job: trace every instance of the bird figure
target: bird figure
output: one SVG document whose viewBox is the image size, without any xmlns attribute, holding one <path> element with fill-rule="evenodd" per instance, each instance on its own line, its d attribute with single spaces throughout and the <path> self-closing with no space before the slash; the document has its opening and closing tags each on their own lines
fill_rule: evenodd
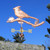
<svg viewBox="0 0 50 50">
<path fill-rule="evenodd" d="M 34 17 L 32 17 L 27 14 L 20 9 L 21 6 L 16 6 L 18 7 L 13 8 L 16 16 L 22 19 L 23 18 L 30 18 L 38 20 L 36 22 L 36 23 L 40 22 L 38 21 L 40 20 Z"/>
<path fill-rule="evenodd" d="M 20 9 L 21 6 L 17 6 L 17 7 L 13 8 L 16 16 L 18 17 L 17 19 L 12 18 L 11 21 L 10 20 L 6 22 L 14 22 L 14 21 L 18 21 L 18 22 L 24 22 L 33 26 L 36 27 L 36 26 L 39 26 L 42 25 L 44 23 L 44 21 L 40 23 L 39 23 L 39 19 L 36 18 L 28 15 L 29 15 L 24 12 Z M 37 20 L 35 21 L 35 24 L 33 24 L 27 21 L 23 20 L 23 18 L 31 18 Z M 10 19 L 10 18 L 9 18 Z M 13 20 L 12 20 L 13 19 Z M 39 24 L 38 24 L 39 23 Z"/>
</svg>

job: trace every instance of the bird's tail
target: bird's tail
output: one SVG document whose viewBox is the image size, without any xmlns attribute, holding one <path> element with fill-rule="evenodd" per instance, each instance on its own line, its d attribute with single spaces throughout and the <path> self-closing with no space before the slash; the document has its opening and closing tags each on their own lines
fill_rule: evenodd
<svg viewBox="0 0 50 50">
<path fill-rule="evenodd" d="M 40 20 L 34 17 L 30 16 L 29 18 L 35 19 L 36 20 Z"/>
<path fill-rule="evenodd" d="M 39 19 L 38 19 L 34 17 L 30 17 L 32 16 L 29 17 L 36 20 L 34 24 L 37 25 L 39 23 Z M 34 28 L 36 27 L 35 25 Z"/>
<path fill-rule="evenodd" d="M 35 24 L 36 26 L 39 22 L 40 21 L 35 21 L 34 25 Z M 35 25 L 34 28 L 36 27 Z"/>
</svg>

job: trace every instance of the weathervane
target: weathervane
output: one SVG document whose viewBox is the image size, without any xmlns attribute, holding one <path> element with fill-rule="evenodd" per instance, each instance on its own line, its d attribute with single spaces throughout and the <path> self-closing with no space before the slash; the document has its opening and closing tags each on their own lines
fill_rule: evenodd
<svg viewBox="0 0 50 50">
<path fill-rule="evenodd" d="M 8 23 L 16 22 L 16 21 L 21 24 L 21 29 L 19 30 L 11 29 L 11 33 L 12 32 L 18 31 L 21 32 L 19 35 L 20 40 L 19 41 L 23 39 L 24 37 L 24 36 L 23 32 L 27 32 L 32 33 L 32 29 L 24 30 L 23 29 L 22 24 L 25 23 L 29 24 L 30 25 L 35 28 L 36 27 L 37 27 L 45 23 L 44 21 L 40 23 L 39 24 L 39 19 L 38 19 L 34 17 L 32 17 L 28 15 L 19 8 L 22 6 L 18 6 L 14 8 L 13 8 L 16 16 L 19 18 L 15 19 L 13 18 L 15 17 L 10 17 L 7 22 Z M 29 18 L 37 20 L 35 22 L 35 24 L 33 24 L 30 22 L 23 20 L 23 18 L 27 18 L 28 19 Z"/>
<path fill-rule="evenodd" d="M 23 33 L 23 32 L 27 32 L 32 33 L 32 29 L 25 30 L 24 31 L 22 26 L 23 22 L 19 22 L 17 23 L 21 24 L 21 29 L 19 30 L 11 29 L 11 32 L 15 33 L 13 32 L 17 31 Z"/>
<path fill-rule="evenodd" d="M 34 28 L 43 24 L 44 24 L 44 21 L 40 23 L 38 23 L 39 21 L 40 20 L 34 17 L 32 17 L 28 15 L 24 12 L 21 10 L 20 9 L 21 6 L 16 6 L 18 7 L 13 8 L 16 16 L 19 18 L 15 19 L 12 17 L 9 18 L 7 22 L 7 23 L 11 23 L 17 21 L 19 21 L 17 22 L 21 24 L 21 29 L 19 30 L 12 29 L 11 32 L 20 31 L 18 32 L 24 33 L 22 32 L 27 32 L 31 33 L 32 31 L 32 29 L 26 30 L 28 31 L 24 30 L 23 29 L 22 25 L 24 21 L 26 23 L 33 26 Z M 36 20 L 35 23 L 36 24 L 33 24 L 27 21 L 23 20 L 23 18 L 28 18 L 26 19 L 31 18 Z"/>
<path fill-rule="evenodd" d="M 20 30 L 11 29 L 11 32 L 13 32 L 17 31 L 23 33 L 23 32 L 27 32 L 32 33 L 32 29 L 24 30 L 23 30 L 22 26 Z"/>
</svg>

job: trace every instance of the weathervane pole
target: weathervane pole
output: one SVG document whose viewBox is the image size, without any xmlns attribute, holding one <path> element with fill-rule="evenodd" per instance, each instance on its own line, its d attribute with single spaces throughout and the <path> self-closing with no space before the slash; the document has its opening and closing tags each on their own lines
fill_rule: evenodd
<svg viewBox="0 0 50 50">
<path fill-rule="evenodd" d="M 20 32 L 23 34 L 23 32 L 27 32 L 32 33 L 32 29 L 27 30 L 23 30 L 22 24 L 24 23 L 22 22 L 18 22 L 21 26 L 20 30 L 11 29 L 11 32 L 19 31 Z"/>
<path fill-rule="evenodd" d="M 21 26 L 22 28 L 22 24 L 21 22 Z"/>
</svg>

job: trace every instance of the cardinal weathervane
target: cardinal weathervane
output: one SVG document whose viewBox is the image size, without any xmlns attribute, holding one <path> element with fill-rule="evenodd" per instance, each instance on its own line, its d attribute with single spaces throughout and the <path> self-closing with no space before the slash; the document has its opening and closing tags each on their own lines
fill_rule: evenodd
<svg viewBox="0 0 50 50">
<path fill-rule="evenodd" d="M 19 18 L 15 19 L 12 17 L 9 18 L 7 22 L 11 23 L 12 22 L 18 21 L 20 24 L 20 22 L 24 22 L 28 24 L 33 26 L 34 27 L 40 26 L 41 25 L 45 23 L 44 21 L 40 23 L 39 24 L 39 19 L 38 19 L 34 17 L 32 17 L 27 14 L 20 9 L 21 6 L 16 6 L 18 7 L 13 8 L 16 16 Z M 28 18 L 26 19 L 31 18 L 36 20 L 35 23 L 36 24 L 33 24 L 27 21 L 23 20 L 23 18 Z"/>
</svg>

